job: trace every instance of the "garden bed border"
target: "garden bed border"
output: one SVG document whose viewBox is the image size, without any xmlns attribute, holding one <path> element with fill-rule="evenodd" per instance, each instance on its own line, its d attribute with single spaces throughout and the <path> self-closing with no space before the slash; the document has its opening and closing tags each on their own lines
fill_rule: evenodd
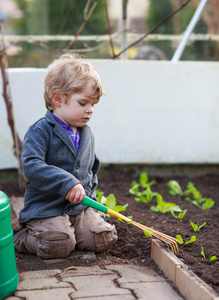
<svg viewBox="0 0 219 300">
<path fill-rule="evenodd" d="M 219 300 L 219 296 L 217 294 L 213 289 L 194 273 L 178 258 L 168 249 L 164 247 L 162 243 L 158 240 L 152 238 L 151 257 L 157 265 L 163 272 L 166 277 L 173 282 L 173 284 L 177 287 L 180 292 L 185 298 L 187 300 Z"/>
</svg>

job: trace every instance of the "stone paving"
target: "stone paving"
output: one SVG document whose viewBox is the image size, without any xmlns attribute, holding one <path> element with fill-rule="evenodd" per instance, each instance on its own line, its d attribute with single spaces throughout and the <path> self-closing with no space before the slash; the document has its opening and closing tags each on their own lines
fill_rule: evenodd
<svg viewBox="0 0 219 300">
<path fill-rule="evenodd" d="M 110 300 L 129 299 L 172 300 L 178 300 L 182 299 L 166 281 L 163 277 L 159 276 L 154 270 L 142 266 L 128 265 L 109 265 L 104 267 L 96 266 L 80 267 L 76 270 L 68 270 L 66 273 L 62 274 L 63 270 L 57 269 L 53 270 L 33 271 L 24 272 L 19 275 L 19 284 L 13 296 L 7 297 L 6 300 L 14 300 L 18 299 L 27 300 L 50 300 L 48 299 L 74 300 L 78 299 L 83 300 L 92 300 L 97 299 Z"/>
</svg>

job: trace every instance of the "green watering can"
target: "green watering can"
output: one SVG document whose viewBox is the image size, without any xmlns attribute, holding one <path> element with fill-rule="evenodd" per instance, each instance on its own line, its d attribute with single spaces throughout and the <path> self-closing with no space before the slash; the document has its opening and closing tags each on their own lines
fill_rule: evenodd
<svg viewBox="0 0 219 300">
<path fill-rule="evenodd" d="M 11 208 L 9 200 L 6 194 L 0 191 L 0 300 L 5 298 L 14 292 L 18 284 L 18 271 L 17 273 L 15 254 L 13 239 L 14 236 L 11 224 Z"/>
</svg>

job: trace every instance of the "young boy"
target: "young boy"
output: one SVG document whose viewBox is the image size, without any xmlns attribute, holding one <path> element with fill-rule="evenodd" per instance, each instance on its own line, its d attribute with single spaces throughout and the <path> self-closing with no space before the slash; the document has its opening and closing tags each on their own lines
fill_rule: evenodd
<svg viewBox="0 0 219 300">
<path fill-rule="evenodd" d="M 21 157 L 25 175 L 27 179 L 25 194 L 24 207 L 20 212 L 19 219 L 12 221 L 12 226 L 15 232 L 14 241 L 15 249 L 20 252 L 35 254 L 39 257 L 44 259 L 66 257 L 75 249 L 99 252 L 105 251 L 117 241 L 117 235 L 115 226 L 105 222 L 95 210 L 85 206 L 80 203 L 86 195 L 96 200 L 95 191 L 97 187 L 97 172 L 99 168 L 99 161 L 95 154 L 94 145 L 94 138 L 90 129 L 86 124 L 92 116 L 94 107 L 102 95 L 102 87 L 100 78 L 92 66 L 88 63 L 69 54 L 64 54 L 50 69 L 45 78 L 44 91 L 44 96 L 47 112 L 45 116 L 30 127 L 24 139 L 23 149 Z"/>
</svg>

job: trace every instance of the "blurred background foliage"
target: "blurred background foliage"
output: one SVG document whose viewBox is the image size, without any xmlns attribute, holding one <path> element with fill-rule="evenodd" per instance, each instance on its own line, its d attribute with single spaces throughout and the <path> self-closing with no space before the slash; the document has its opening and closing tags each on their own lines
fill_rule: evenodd
<svg viewBox="0 0 219 300">
<path fill-rule="evenodd" d="M 12 25 L 16 33 L 19 34 L 41 35 L 42 34 L 53 35 L 53 34 L 57 35 L 61 34 L 66 35 L 74 35 L 84 20 L 84 10 L 87 0 L 79 0 L 81 1 L 73 0 L 31 0 L 33 1 L 25 0 L 15 0 L 18 7 L 22 12 L 22 17 L 13 21 Z M 82 32 L 86 35 L 91 34 L 107 34 L 107 26 L 105 12 L 105 0 L 98 0 L 96 9 L 93 12 L 89 21 Z M 91 6 L 89 6 L 88 13 Z"/>
<path fill-rule="evenodd" d="M 156 33 L 165 34 L 179 34 L 184 32 L 193 16 L 197 7 L 198 1 L 193 1 L 186 6 L 177 14 L 166 22 L 159 28 L 157 29 Z M 181 60 L 205 60 L 207 61 L 218 60 L 219 56 L 217 52 L 218 52 L 218 43 L 210 41 L 196 41 L 193 43 L 189 43 L 185 49 L 182 55 Z M 146 29 L 152 28 L 172 12 L 174 8 L 180 7 L 180 2 L 175 0 L 150 0 L 148 12 L 148 16 L 146 20 Z M 171 59 L 174 53 L 174 49 L 172 43 L 168 41 L 156 41 L 148 43 L 159 48 L 165 53 L 167 59 Z M 194 33 L 199 33 L 204 34 L 208 33 L 208 27 L 202 16 L 194 28 Z M 218 9 L 219 9 L 219 5 L 217 5 Z M 219 16 L 219 11 L 218 12 L 218 18 Z"/>
<path fill-rule="evenodd" d="M 84 11 L 87 0 L 61 0 L 15 0 L 17 6 L 22 13 L 22 17 L 12 20 L 12 28 L 15 34 L 22 35 L 75 35 L 83 22 L 84 18 Z M 25 66 L 40 67 L 47 67 L 50 62 L 60 56 L 60 53 L 42 48 L 41 46 L 35 43 L 22 42 L 20 45 L 21 49 L 15 57 L 9 57 L 9 65 L 17 67 Z M 108 34 L 104 0 L 98 0 L 97 5 L 92 14 L 89 20 L 84 27 L 82 33 L 83 35 Z M 53 41 L 51 42 L 46 42 L 47 46 L 60 49 L 64 48 L 68 45 L 69 41 Z M 84 42 L 76 41 L 70 49 L 77 49 L 84 48 L 83 43 Z M 94 41 L 88 43 L 90 47 L 95 47 L 98 43 Z M 93 53 L 89 53 L 91 58 Z M 97 54 L 101 56 L 101 52 Z M 88 10 L 89 13 L 91 5 Z"/>
<path fill-rule="evenodd" d="M 10 28 L 10 34 L 25 35 L 75 35 L 80 27 L 84 20 L 84 8 L 88 0 L 13 0 L 20 13 L 20 17 L 12 18 L 9 24 Z M 45 49 L 35 42 L 20 42 L 13 53 L 9 54 L 8 59 L 10 67 L 46 67 L 61 54 L 50 49 Z M 143 16 L 130 19 L 128 25 L 128 32 L 146 33 L 184 2 L 180 0 L 140 0 L 148 2 Z M 187 60 L 218 61 L 219 57 L 219 43 L 214 41 L 198 41 L 189 43 L 182 55 L 181 60 Z M 198 0 L 192 0 L 187 6 L 157 29 L 156 34 L 180 34 L 185 31 L 200 1 Z M 198 23 L 195 28 L 194 33 L 206 33 L 219 34 L 219 0 L 209 0 Z M 97 4 L 89 20 L 82 30 L 81 35 L 103 35 L 108 34 L 105 6 L 105 0 L 96 0 Z M 140 43 L 128 52 L 130 59 L 137 58 L 138 48 L 144 46 L 159 50 L 163 54 L 161 59 L 171 59 L 177 47 L 179 42 L 163 41 L 160 40 L 152 41 L 147 40 Z M 105 45 L 93 51 L 80 54 L 87 58 L 105 58 L 109 59 L 113 56 L 109 45 Z M 112 33 L 121 31 L 121 18 L 110 15 Z M 68 41 L 52 41 L 46 43 L 47 46 L 61 49 L 68 45 Z M 71 49 L 83 49 L 85 42 L 77 41 L 71 47 Z M 100 41 L 87 41 L 88 47 L 95 47 L 101 43 Z M 115 49 L 120 51 L 120 43 L 115 41 Z M 129 0 L 127 5 L 134 5 L 135 0 Z M 88 10 L 89 11 L 95 0 L 91 0 Z M 109 5 L 112 0 L 108 0 Z"/>
</svg>

